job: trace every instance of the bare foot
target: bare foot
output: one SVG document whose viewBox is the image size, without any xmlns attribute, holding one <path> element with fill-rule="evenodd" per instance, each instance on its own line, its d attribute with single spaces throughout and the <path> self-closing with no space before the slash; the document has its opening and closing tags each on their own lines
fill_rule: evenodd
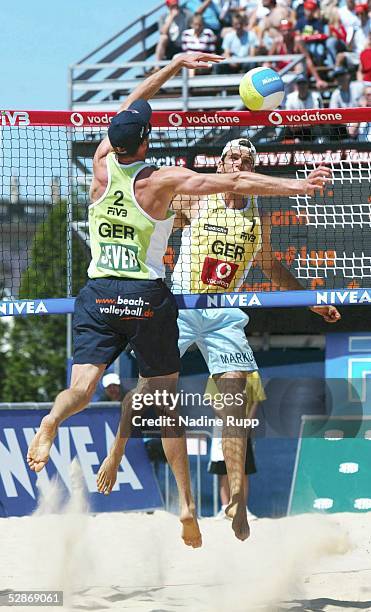
<svg viewBox="0 0 371 612">
<path fill-rule="evenodd" d="M 202 546 L 202 538 L 197 519 L 194 511 L 188 509 L 181 512 L 180 520 L 182 524 L 182 538 L 187 546 L 192 546 L 193 548 L 197 548 Z"/>
<path fill-rule="evenodd" d="M 250 530 L 249 525 L 247 519 L 247 515 L 246 506 L 244 501 L 239 502 L 231 502 L 227 507 L 225 511 L 226 516 L 232 520 L 232 528 L 237 538 L 242 541 L 246 540 L 250 534 Z"/>
<path fill-rule="evenodd" d="M 30 469 L 36 472 L 40 472 L 44 467 L 49 459 L 49 453 L 57 432 L 57 426 L 54 419 L 50 415 L 46 415 L 42 420 L 38 431 L 34 437 L 29 447 L 27 455 L 27 461 Z"/>
<path fill-rule="evenodd" d="M 117 474 L 121 459 L 118 458 L 113 455 L 109 454 L 105 459 L 99 469 L 97 476 L 97 486 L 98 492 L 108 495 L 110 494 L 115 483 L 116 482 Z"/>
</svg>

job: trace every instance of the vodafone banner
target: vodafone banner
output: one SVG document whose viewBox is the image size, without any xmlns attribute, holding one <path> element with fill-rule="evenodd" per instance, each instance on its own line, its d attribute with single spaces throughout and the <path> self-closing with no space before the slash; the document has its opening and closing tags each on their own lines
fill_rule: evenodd
<svg viewBox="0 0 371 612">
<path fill-rule="evenodd" d="M 216 126 L 220 127 L 253 126 L 264 126 L 324 124 L 356 123 L 370 120 L 370 108 L 348 108 L 346 109 L 312 109 L 301 111 L 290 111 L 282 110 L 258 112 L 239 111 L 203 112 L 154 112 L 151 121 L 153 127 L 169 127 L 178 128 Z M 13 110 L 0 110 L 0 126 L 16 126 L 20 127 L 35 126 L 59 126 L 79 128 L 103 128 L 108 126 L 115 112 L 65 111 L 35 111 Z"/>
</svg>

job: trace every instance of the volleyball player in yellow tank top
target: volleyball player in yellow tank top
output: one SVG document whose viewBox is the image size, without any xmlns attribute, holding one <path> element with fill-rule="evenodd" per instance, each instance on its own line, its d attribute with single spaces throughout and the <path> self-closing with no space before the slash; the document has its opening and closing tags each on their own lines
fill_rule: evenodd
<svg viewBox="0 0 371 612">
<path fill-rule="evenodd" d="M 257 196 L 232 193 L 222 193 L 202 198 L 176 197 L 172 205 L 176 211 L 175 228 L 183 228 L 179 257 L 172 276 L 172 289 L 174 293 L 193 293 L 238 291 L 245 279 L 254 260 L 259 264 L 265 275 L 282 289 L 289 290 L 302 289 L 300 283 L 276 258 L 272 250 L 270 236 L 270 220 L 268 215 L 260 215 Z M 246 394 L 248 390 L 247 376 L 259 370 L 244 330 L 250 318 L 242 310 L 231 308 L 208 309 L 180 310 L 178 318 L 180 355 L 182 356 L 193 343 L 197 344 L 220 393 Z M 253 456 L 250 437 L 243 434 L 243 430 L 237 433 L 224 426 L 222 445 L 230 486 L 230 503 L 225 512 L 232 521 L 232 527 L 237 538 L 244 539 L 249 535 L 245 498 L 242 494 L 245 476 L 244 472 L 246 456 Z M 255 147 L 247 138 L 240 138 L 228 142 L 223 149 L 217 170 L 218 174 L 243 171 L 254 172 L 256 156 Z M 336 322 L 340 317 L 336 307 L 311 308 L 328 322 Z M 240 406 L 235 405 L 227 411 L 237 417 L 245 417 L 246 398 Z"/>
</svg>

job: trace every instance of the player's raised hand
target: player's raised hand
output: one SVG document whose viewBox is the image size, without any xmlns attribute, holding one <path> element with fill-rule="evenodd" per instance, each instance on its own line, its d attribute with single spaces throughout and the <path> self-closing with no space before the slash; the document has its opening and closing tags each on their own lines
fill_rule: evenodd
<svg viewBox="0 0 371 612">
<path fill-rule="evenodd" d="M 224 57 L 215 54 L 209 53 L 182 53 L 175 58 L 178 63 L 179 63 L 180 67 L 184 67 L 192 69 L 203 68 L 208 68 L 210 65 L 210 63 L 218 63 L 223 61 Z"/>
<path fill-rule="evenodd" d="M 307 178 L 302 181 L 303 185 L 302 186 L 303 191 L 302 192 L 303 195 L 314 195 L 318 191 L 323 190 L 327 183 L 332 182 L 332 173 L 331 169 L 325 166 L 320 166 L 308 174 Z"/>
<path fill-rule="evenodd" d="M 341 319 L 341 315 L 335 306 L 314 306 L 309 309 L 313 312 L 322 316 L 325 321 L 329 323 L 335 323 Z"/>
</svg>

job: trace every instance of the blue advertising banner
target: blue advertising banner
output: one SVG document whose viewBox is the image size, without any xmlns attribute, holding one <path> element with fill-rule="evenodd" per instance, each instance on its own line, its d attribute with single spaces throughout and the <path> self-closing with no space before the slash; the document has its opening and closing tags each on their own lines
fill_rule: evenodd
<svg viewBox="0 0 371 612">
<path fill-rule="evenodd" d="M 116 483 L 111 494 L 107 496 L 98 493 L 96 486 L 96 474 L 112 443 L 119 420 L 119 408 L 91 408 L 68 419 L 61 427 L 51 450 L 50 459 L 46 467 L 37 475 L 29 469 L 26 460 L 27 449 L 43 417 L 48 411 L 19 409 L 0 410 L 0 517 L 28 515 L 36 509 L 39 495 L 37 484 L 45 485 L 56 477 L 65 493 L 71 492 L 71 480 L 70 465 L 73 458 L 77 457 L 84 477 L 90 510 L 94 512 L 145 510 L 163 507 L 163 503 L 157 482 L 142 439 L 134 438 L 129 441 L 126 454 L 121 463 Z"/>
<path fill-rule="evenodd" d="M 331 290 L 310 290 L 266 292 L 235 292 L 215 294 L 179 294 L 175 296 L 179 309 L 200 309 L 220 307 L 236 308 L 283 307 L 292 307 L 330 304 L 342 306 L 349 305 L 367 305 L 371 303 L 371 288 L 345 289 Z M 34 315 L 61 314 L 74 313 L 75 298 L 53 298 L 55 299 L 31 300 L 12 300 L 0 301 L 0 317 Z"/>
</svg>

